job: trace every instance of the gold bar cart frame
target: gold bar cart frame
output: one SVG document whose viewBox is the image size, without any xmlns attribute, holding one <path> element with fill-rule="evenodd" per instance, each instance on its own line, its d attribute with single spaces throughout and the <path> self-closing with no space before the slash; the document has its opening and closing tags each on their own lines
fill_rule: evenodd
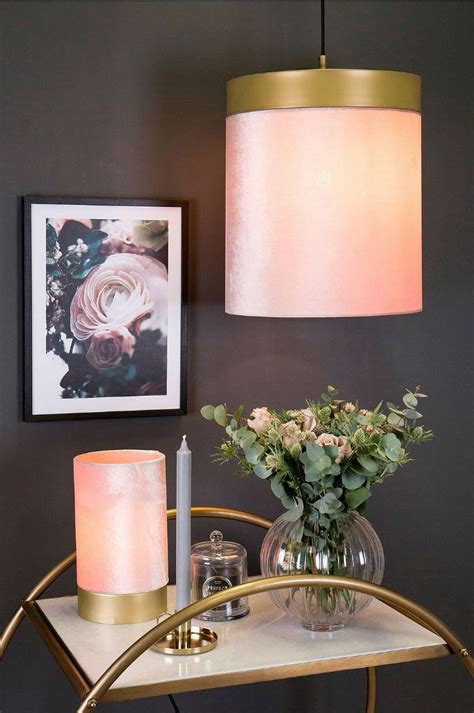
<svg viewBox="0 0 474 713">
<path fill-rule="evenodd" d="M 301 586 L 332 587 L 338 589 L 347 589 L 372 596 L 415 622 L 440 636 L 446 643 L 436 655 L 456 654 L 470 673 L 474 676 L 474 660 L 458 637 L 438 618 L 428 610 L 411 600 L 393 591 L 371 583 L 350 578 L 325 575 L 291 575 L 254 580 L 195 602 L 154 627 L 123 652 L 95 683 L 90 681 L 70 652 L 64 646 L 34 601 L 62 574 L 74 564 L 77 555 L 73 552 L 54 567 L 36 584 L 8 623 L 0 639 L 0 659 L 4 656 L 8 645 L 26 613 L 35 625 L 51 652 L 83 701 L 75 713 L 85 713 L 97 707 L 98 703 L 113 700 L 113 692 L 109 689 L 115 681 L 137 658 L 155 643 L 179 626 L 189 621 L 210 608 L 220 606 L 236 598 L 249 596 L 282 588 Z M 227 508 L 205 507 L 192 507 L 192 517 L 236 520 L 267 529 L 272 525 L 271 521 L 255 514 Z M 367 670 L 367 690 L 366 713 L 376 713 L 377 686 L 376 667 L 371 665 Z M 176 509 L 171 509 L 167 512 L 168 520 L 176 519 Z M 124 690 L 121 688 L 121 700 L 125 700 Z"/>
</svg>

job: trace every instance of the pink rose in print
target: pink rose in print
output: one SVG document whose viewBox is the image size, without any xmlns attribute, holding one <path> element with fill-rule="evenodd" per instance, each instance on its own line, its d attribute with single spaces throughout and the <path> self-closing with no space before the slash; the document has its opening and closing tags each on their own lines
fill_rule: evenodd
<svg viewBox="0 0 474 713">
<path fill-rule="evenodd" d="M 141 329 L 159 329 L 165 333 L 167 324 L 167 269 L 161 262 L 147 256 L 121 253 L 109 256 L 103 264 L 93 269 L 82 285 L 77 290 L 71 303 L 70 313 L 71 321 L 71 330 L 78 341 L 85 341 L 98 332 L 108 331 L 124 327 L 129 327 L 137 320 L 147 319 L 141 325 Z"/>
<path fill-rule="evenodd" d="M 112 330 L 94 333 L 91 338 L 88 350 L 86 356 L 88 362 L 96 369 L 100 371 L 112 368 L 121 364 L 124 356 L 131 358 L 133 354 L 135 342 L 135 338 L 126 327 L 121 327 Z"/>
</svg>

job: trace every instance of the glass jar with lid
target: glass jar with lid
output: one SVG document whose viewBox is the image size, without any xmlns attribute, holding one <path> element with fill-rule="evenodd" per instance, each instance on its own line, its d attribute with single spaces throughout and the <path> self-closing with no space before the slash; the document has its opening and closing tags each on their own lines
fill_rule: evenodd
<svg viewBox="0 0 474 713">
<path fill-rule="evenodd" d="M 194 544 L 191 549 L 192 596 L 195 601 L 246 582 L 247 578 L 247 553 L 245 548 L 237 543 L 223 540 L 223 534 L 215 529 L 210 535 L 210 540 Z M 239 598 L 203 613 L 197 618 L 208 621 L 226 621 L 243 617 L 249 613 L 248 598 Z"/>
</svg>

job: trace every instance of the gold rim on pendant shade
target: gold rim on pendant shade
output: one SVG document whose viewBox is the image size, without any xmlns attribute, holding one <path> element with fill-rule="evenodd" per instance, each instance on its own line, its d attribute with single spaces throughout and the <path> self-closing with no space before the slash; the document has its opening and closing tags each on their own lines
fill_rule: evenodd
<svg viewBox="0 0 474 713">
<path fill-rule="evenodd" d="M 243 76 L 232 79 L 227 82 L 227 115 L 258 111 L 277 109 L 323 107 L 349 107 L 397 109 L 421 112 L 421 77 L 415 74 L 395 71 L 352 69 L 308 69 L 261 73 Z"/>
</svg>

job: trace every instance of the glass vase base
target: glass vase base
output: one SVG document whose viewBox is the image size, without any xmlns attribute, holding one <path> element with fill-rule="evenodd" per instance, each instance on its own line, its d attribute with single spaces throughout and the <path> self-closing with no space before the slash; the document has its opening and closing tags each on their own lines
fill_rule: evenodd
<svg viewBox="0 0 474 713">
<path fill-rule="evenodd" d="M 340 623 L 330 624 L 321 622 L 319 623 L 309 623 L 301 622 L 301 626 L 305 629 L 312 632 L 332 632 L 340 630 L 344 628 L 344 623 Z"/>
</svg>

